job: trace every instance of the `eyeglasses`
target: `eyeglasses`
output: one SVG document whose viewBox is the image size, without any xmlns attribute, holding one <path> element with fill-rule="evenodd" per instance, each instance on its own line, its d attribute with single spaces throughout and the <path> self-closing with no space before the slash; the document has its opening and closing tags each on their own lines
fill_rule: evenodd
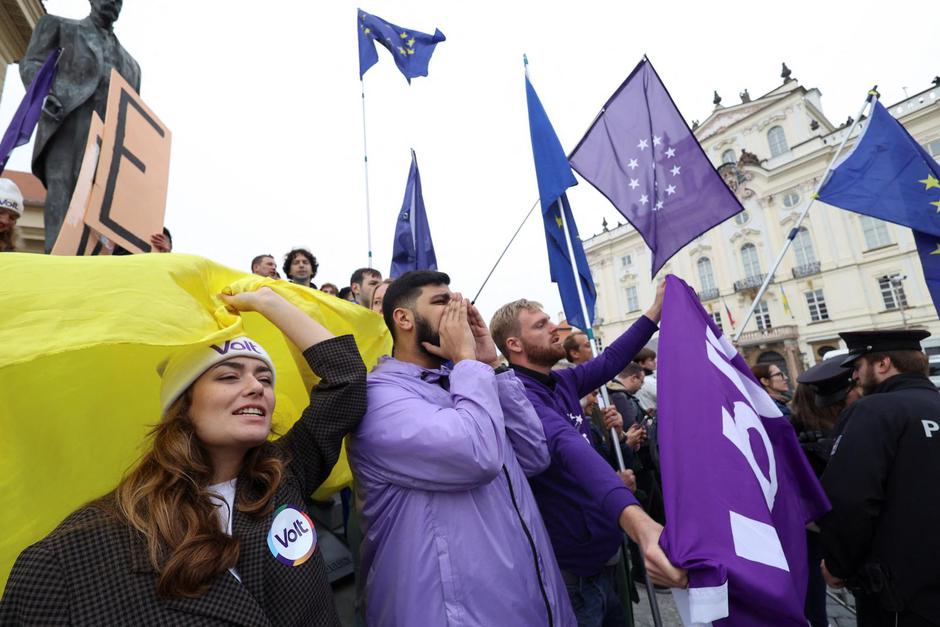
<svg viewBox="0 0 940 627">
<path fill-rule="evenodd" d="M 777 377 L 777 376 L 781 377 L 785 380 L 787 379 L 787 375 L 785 373 L 781 372 L 777 372 L 770 375 L 769 374 L 769 378 Z"/>
</svg>

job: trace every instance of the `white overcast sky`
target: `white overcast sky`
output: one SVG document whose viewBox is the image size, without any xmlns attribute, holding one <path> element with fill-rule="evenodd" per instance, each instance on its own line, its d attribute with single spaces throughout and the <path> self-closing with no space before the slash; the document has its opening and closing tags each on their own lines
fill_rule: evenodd
<svg viewBox="0 0 940 627">
<path fill-rule="evenodd" d="M 452 287 L 472 295 L 537 196 L 527 125 L 522 55 L 529 54 L 531 78 L 566 150 L 574 147 L 608 97 L 647 53 L 688 122 L 705 119 L 712 110 L 712 91 L 717 89 L 726 105 L 734 104 L 745 87 L 754 98 L 778 86 L 782 60 L 804 86 L 821 89 L 825 114 L 837 124 L 856 113 L 868 89 L 877 82 L 886 104 L 923 89 L 940 70 L 933 5 L 919 0 L 892 8 L 876 2 L 695 2 L 493 1 L 463 2 L 419 0 L 302 2 L 298 0 L 126 0 L 115 33 L 142 67 L 142 97 L 173 132 L 167 218 L 177 251 L 199 254 L 243 270 L 255 254 L 271 252 L 279 259 L 293 246 L 308 246 L 321 262 L 317 280 L 345 285 L 352 270 L 366 263 L 366 227 L 356 23 L 356 6 L 403 27 L 433 33 L 435 26 L 448 36 L 432 56 L 429 77 L 414 79 L 410 88 L 385 50 L 365 77 L 374 263 L 385 274 L 389 266 L 394 222 L 401 205 L 412 146 L 416 150 L 439 266 L 452 275 Z M 534 213 L 478 301 L 485 317 L 505 302 L 520 297 L 541 300 L 552 315 L 561 309 L 557 291 L 550 282 L 540 216 Z M 598 192 L 583 181 L 568 194 L 583 237 L 599 231 L 603 216 L 613 225 L 620 216 Z M 15 67 L 10 67 L 0 104 L 0 124 L 10 119 L 24 91 Z M 80 19 L 89 12 L 86 0 L 44 0 L 49 13 Z M 16 150 L 8 167 L 29 171 L 30 146 Z"/>
</svg>

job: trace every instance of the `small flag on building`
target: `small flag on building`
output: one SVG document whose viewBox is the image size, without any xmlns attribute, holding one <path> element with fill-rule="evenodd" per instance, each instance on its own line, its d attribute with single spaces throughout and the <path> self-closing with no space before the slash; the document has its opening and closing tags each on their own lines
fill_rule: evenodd
<svg viewBox="0 0 940 627">
<path fill-rule="evenodd" d="M 572 167 L 607 197 L 616 208 L 638 231 L 652 252 L 652 272 L 654 276 L 671 257 L 690 241 L 743 209 L 737 199 L 713 167 L 685 122 L 649 61 L 644 58 L 609 100 L 569 158 Z"/>
</svg>

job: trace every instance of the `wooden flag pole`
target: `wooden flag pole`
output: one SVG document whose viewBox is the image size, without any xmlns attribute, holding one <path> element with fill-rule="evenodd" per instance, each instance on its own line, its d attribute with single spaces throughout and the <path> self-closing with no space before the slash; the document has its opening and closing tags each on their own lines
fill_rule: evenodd
<svg viewBox="0 0 940 627">
<path fill-rule="evenodd" d="M 799 231 L 801 225 L 813 203 L 816 199 L 821 188 L 827 179 L 853 131 L 859 124 L 864 111 L 867 106 L 877 101 L 878 96 L 876 84 L 869 92 L 852 125 L 846 133 L 831 160 L 824 174 L 819 181 L 814 192 L 800 214 L 794 225 L 788 234 L 783 246 L 772 267 L 765 277 L 761 286 L 739 328 L 734 338 L 734 342 L 738 341 L 742 335 L 757 306 L 761 301 L 786 253 Z"/>
</svg>

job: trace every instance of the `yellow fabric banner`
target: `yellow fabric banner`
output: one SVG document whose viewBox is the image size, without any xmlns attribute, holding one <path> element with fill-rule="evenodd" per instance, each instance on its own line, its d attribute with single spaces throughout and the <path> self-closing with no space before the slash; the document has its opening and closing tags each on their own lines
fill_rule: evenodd
<svg viewBox="0 0 940 627">
<path fill-rule="evenodd" d="M 217 295 L 227 287 L 235 293 L 267 285 L 338 335 L 352 333 L 368 369 L 391 350 L 391 338 L 380 316 L 362 307 L 312 289 L 236 271 L 195 256 L 179 254 L 151 254 L 116 257 L 66 257 L 7 253 L 0 254 L 0 515 L 0 591 L 19 552 L 48 533 L 73 510 L 112 489 L 148 444 L 147 431 L 160 420 L 158 365 L 166 356 L 187 345 L 228 339 L 244 333 L 261 343 L 275 361 L 277 375 L 274 432 L 283 434 L 308 404 L 309 390 L 317 380 L 296 348 L 272 325 L 256 312 L 237 315 L 228 312 Z M 352 481 L 344 449 L 338 465 L 316 496 L 325 498 Z"/>
</svg>

